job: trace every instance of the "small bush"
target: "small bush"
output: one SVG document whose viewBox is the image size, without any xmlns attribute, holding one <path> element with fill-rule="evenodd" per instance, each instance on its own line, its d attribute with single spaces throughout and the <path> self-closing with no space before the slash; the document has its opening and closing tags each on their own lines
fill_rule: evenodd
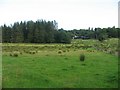
<svg viewBox="0 0 120 90">
<path fill-rule="evenodd" d="M 46 56 L 49 56 L 49 54 L 46 54 Z"/>
<path fill-rule="evenodd" d="M 76 49 L 73 50 L 76 51 Z"/>
<path fill-rule="evenodd" d="M 22 52 L 19 53 L 22 55 Z"/>
<path fill-rule="evenodd" d="M 31 50 L 30 52 L 27 53 L 32 54 Z"/>
<path fill-rule="evenodd" d="M 35 54 L 37 52 L 33 51 L 32 54 Z"/>
<path fill-rule="evenodd" d="M 66 51 L 69 52 L 69 49 Z"/>
<path fill-rule="evenodd" d="M 82 54 L 80 56 L 80 61 L 84 61 L 85 60 L 85 56 L 86 55 Z"/>
<path fill-rule="evenodd" d="M 93 50 L 86 50 L 89 52 L 96 52 Z"/>
<path fill-rule="evenodd" d="M 13 55 L 14 57 L 18 57 L 18 53 L 14 53 Z"/>
<path fill-rule="evenodd" d="M 85 66 L 87 64 L 82 64 L 80 65 Z"/>
<path fill-rule="evenodd" d="M 66 52 L 66 50 L 61 50 L 64 52 Z"/>
<path fill-rule="evenodd" d="M 68 58 L 67 57 L 63 58 L 67 60 Z"/>
<path fill-rule="evenodd" d="M 14 53 L 10 53 L 10 56 L 17 57 L 19 56 L 20 52 L 16 51 L 12 52 Z"/>
<path fill-rule="evenodd" d="M 10 56 L 12 56 L 12 53 L 10 53 Z"/>
<path fill-rule="evenodd" d="M 37 49 L 36 52 L 37 53 L 38 53 Z"/>
<path fill-rule="evenodd" d="M 35 51 L 30 51 L 29 54 L 35 54 L 37 52 Z"/>
<path fill-rule="evenodd" d="M 58 54 L 61 54 L 63 52 L 60 50 L 59 49 Z"/>
<path fill-rule="evenodd" d="M 24 51 L 25 53 L 29 53 L 29 51 L 25 50 Z"/>
<path fill-rule="evenodd" d="M 61 48 L 58 49 L 61 50 Z"/>
<path fill-rule="evenodd" d="M 61 70 L 67 71 L 69 70 L 65 68 Z"/>
</svg>

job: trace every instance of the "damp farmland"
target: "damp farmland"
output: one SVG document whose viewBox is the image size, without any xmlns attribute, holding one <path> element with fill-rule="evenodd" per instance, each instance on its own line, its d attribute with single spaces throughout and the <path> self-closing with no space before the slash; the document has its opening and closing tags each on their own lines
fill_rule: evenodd
<svg viewBox="0 0 120 90">
<path fill-rule="evenodd" d="M 3 75 L 2 80 L 3 84 L 3 88 L 117 88 L 118 86 L 118 39 L 112 38 L 113 39 L 108 39 L 101 42 L 97 40 L 93 40 L 91 39 L 87 40 L 83 40 L 79 39 L 74 40 L 73 39 L 71 44 L 33 44 L 27 43 L 29 44 L 17 43 L 3 43 L 2 46 L 2 73 Z M 84 55 L 84 60 L 81 60 L 81 55 Z"/>
</svg>

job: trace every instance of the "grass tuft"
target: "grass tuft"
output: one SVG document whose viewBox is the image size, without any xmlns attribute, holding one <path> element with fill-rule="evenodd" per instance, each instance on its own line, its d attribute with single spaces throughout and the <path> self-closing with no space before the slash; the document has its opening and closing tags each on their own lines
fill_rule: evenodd
<svg viewBox="0 0 120 90">
<path fill-rule="evenodd" d="M 58 54 L 61 54 L 63 52 L 60 50 L 59 49 Z"/>
<path fill-rule="evenodd" d="M 86 55 L 82 54 L 80 56 L 80 61 L 84 61 L 85 60 L 85 56 Z"/>
</svg>

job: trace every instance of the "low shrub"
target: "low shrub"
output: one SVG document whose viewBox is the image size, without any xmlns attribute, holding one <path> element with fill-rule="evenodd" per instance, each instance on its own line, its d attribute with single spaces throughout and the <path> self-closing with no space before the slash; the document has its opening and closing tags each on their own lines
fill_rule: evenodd
<svg viewBox="0 0 120 90">
<path fill-rule="evenodd" d="M 61 54 L 63 52 L 60 50 L 59 49 L 58 54 Z"/>
<path fill-rule="evenodd" d="M 64 59 L 68 60 L 68 58 L 66 56 Z"/>
<path fill-rule="evenodd" d="M 35 54 L 37 52 L 35 51 L 29 51 L 29 54 Z"/>
<path fill-rule="evenodd" d="M 20 53 L 21 52 L 15 51 L 9 54 L 11 55 L 9 56 L 18 57 Z"/>
<path fill-rule="evenodd" d="M 49 54 L 44 55 L 47 56 L 49 56 Z"/>
<path fill-rule="evenodd" d="M 64 52 L 66 52 L 66 50 L 61 50 Z"/>
<path fill-rule="evenodd" d="M 71 51 L 69 50 L 68 48 L 67 52 Z"/>
<path fill-rule="evenodd" d="M 14 53 L 13 55 L 14 57 L 18 57 L 18 53 Z"/>
<path fill-rule="evenodd" d="M 36 52 L 37 53 L 38 53 L 37 49 Z"/>
<path fill-rule="evenodd" d="M 61 48 L 58 49 L 61 50 Z"/>
<path fill-rule="evenodd" d="M 80 61 L 84 61 L 85 59 L 85 55 L 84 54 L 80 54 Z"/>
<path fill-rule="evenodd" d="M 76 51 L 76 49 L 73 50 Z"/>
<path fill-rule="evenodd" d="M 10 56 L 12 56 L 12 53 L 10 53 Z"/>
<path fill-rule="evenodd" d="M 37 52 L 33 51 L 32 54 L 35 54 Z"/>
<path fill-rule="evenodd" d="M 22 55 L 22 52 L 19 53 Z"/>
</svg>

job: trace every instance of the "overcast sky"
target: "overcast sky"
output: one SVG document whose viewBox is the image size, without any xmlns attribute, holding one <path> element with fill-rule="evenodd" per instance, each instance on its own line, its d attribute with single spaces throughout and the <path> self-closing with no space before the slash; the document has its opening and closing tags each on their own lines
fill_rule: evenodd
<svg viewBox="0 0 120 90">
<path fill-rule="evenodd" d="M 102 27 L 100 28 L 106 27 L 110 27 L 114 26 L 118 27 L 118 1 L 120 0 L 0 0 L 0 12 L 1 10 L 0 17 L 0 25 L 3 25 L 4 23 L 8 25 L 12 24 L 17 21 L 26 21 L 31 20 L 35 21 L 38 19 L 52 20 L 56 20 L 58 22 L 58 26 L 59 28 L 63 28 L 68 30 L 72 29 L 76 29 L 92 27 Z"/>
</svg>

